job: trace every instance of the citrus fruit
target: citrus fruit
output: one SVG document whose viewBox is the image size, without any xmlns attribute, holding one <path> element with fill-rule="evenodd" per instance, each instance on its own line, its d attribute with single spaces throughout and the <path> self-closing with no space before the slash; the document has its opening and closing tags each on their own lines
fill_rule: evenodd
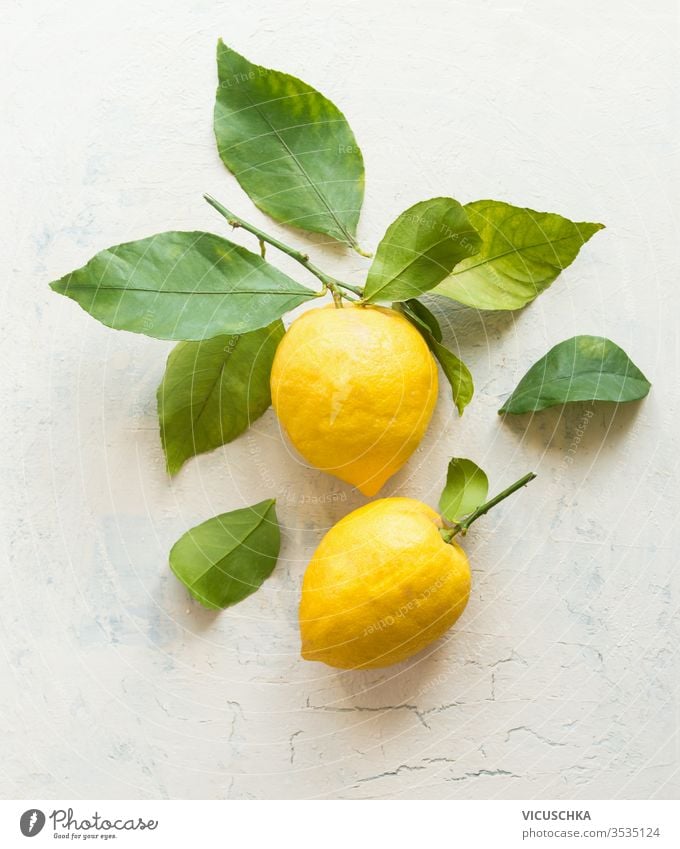
<svg viewBox="0 0 680 849">
<path fill-rule="evenodd" d="M 467 557 L 458 544 L 445 542 L 439 532 L 442 522 L 437 513 L 426 505 L 411 498 L 386 498 L 368 504 L 351 513 L 327 532 L 312 558 L 304 577 L 299 615 L 303 658 L 346 669 L 385 667 L 410 657 L 444 634 L 460 616 L 466 606 L 470 592 L 471 576 Z"/>
<path fill-rule="evenodd" d="M 368 497 L 376 494 L 388 479 L 401 468 L 419 444 L 428 426 L 437 398 L 438 379 L 435 361 L 419 332 L 399 313 L 387 308 L 351 305 L 339 309 L 334 306 L 309 310 L 294 321 L 278 347 L 271 371 L 272 403 L 280 422 L 294 447 L 309 463 L 355 486 Z"/>
</svg>

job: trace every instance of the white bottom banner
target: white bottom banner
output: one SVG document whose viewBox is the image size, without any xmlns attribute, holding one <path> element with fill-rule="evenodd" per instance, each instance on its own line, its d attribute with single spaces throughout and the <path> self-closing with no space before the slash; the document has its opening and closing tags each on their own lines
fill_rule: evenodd
<svg viewBox="0 0 680 849">
<path fill-rule="evenodd" d="M 230 846 L 261 847 L 285 844 L 301 849 L 361 849 L 389 844 L 391 849 L 433 846 L 472 849 L 504 849 L 523 846 L 599 846 L 680 847 L 680 803 L 673 801 L 379 801 L 167 801 L 145 800 L 47 801 L 0 801 L 0 848 L 72 844 L 153 847 L 195 846 L 201 849 Z"/>
</svg>

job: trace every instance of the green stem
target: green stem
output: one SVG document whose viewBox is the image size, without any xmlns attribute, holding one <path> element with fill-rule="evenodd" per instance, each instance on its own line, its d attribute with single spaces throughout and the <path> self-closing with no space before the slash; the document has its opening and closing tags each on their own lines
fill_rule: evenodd
<svg viewBox="0 0 680 849">
<path fill-rule="evenodd" d="M 343 288 L 361 297 L 363 293 L 360 288 L 337 280 L 324 272 L 310 261 L 308 255 L 297 250 L 287 245 L 276 238 L 266 233 L 254 225 L 247 222 L 230 211 L 210 195 L 204 194 L 205 200 L 219 213 L 223 216 L 232 227 L 236 228 L 240 227 L 257 237 L 261 244 L 266 243 L 286 254 L 301 264 L 333 292 L 335 287 Z"/>
<path fill-rule="evenodd" d="M 509 496 L 536 478 L 536 474 L 532 473 L 528 473 L 520 479 L 491 499 L 483 504 L 463 520 L 455 524 L 451 528 L 445 529 L 441 529 L 440 533 L 445 542 L 451 542 L 458 533 L 465 535 L 471 524 Z"/>
<path fill-rule="evenodd" d="M 373 253 L 369 251 L 365 251 L 355 242 L 353 242 L 352 246 L 356 253 L 363 257 L 368 258 L 373 258 Z"/>
</svg>

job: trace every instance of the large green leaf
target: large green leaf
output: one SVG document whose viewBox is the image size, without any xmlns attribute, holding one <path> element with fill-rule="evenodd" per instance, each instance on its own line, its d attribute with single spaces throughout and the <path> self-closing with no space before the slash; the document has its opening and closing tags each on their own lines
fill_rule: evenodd
<svg viewBox="0 0 680 849">
<path fill-rule="evenodd" d="M 271 403 L 270 372 L 276 348 L 284 334 L 284 327 L 279 319 L 269 326 L 249 333 L 231 336 L 222 335 L 198 342 L 180 342 L 169 355 L 165 373 L 157 394 L 161 438 L 165 453 L 168 472 L 174 475 L 189 457 L 209 451 L 233 440 L 265 412 Z"/>
<path fill-rule="evenodd" d="M 257 590 L 274 569 L 280 549 L 280 532 L 277 520 L 274 500 L 270 499 L 252 506 L 219 515 L 191 529 L 176 542 L 170 553 L 170 565 L 177 578 L 185 585 L 192 596 L 208 609 L 221 609 L 239 602 Z"/>
<path fill-rule="evenodd" d="M 529 369 L 498 413 L 516 414 L 543 410 L 549 407 L 573 401 L 593 401 L 598 400 L 620 402 L 637 400 L 647 395 L 651 387 L 650 383 L 619 346 L 604 337 L 581 335 L 569 339 L 555 346 Z"/>
<path fill-rule="evenodd" d="M 403 301 L 417 296 L 433 288 L 445 278 L 457 264 L 475 254 L 479 249 L 481 242 L 463 207 L 452 198 L 440 197 L 418 203 L 403 212 L 389 227 L 379 245 L 369 271 L 364 293 L 366 301 Z"/>
<path fill-rule="evenodd" d="M 466 305 L 485 310 L 514 310 L 525 306 L 550 285 L 564 268 L 572 263 L 582 246 L 604 225 L 596 223 L 573 222 L 557 214 L 539 212 L 492 200 L 481 200 L 467 204 L 464 209 L 482 238 L 482 247 L 477 255 L 460 263 L 453 271 L 434 291 Z"/>
<path fill-rule="evenodd" d="M 471 460 L 460 458 L 453 458 L 449 463 L 446 484 L 439 501 L 439 509 L 443 517 L 452 522 L 461 519 L 475 510 L 485 501 L 488 493 L 488 478 L 484 471 Z"/>
<path fill-rule="evenodd" d="M 356 230 L 364 193 L 364 168 L 362 156 L 353 133 L 344 116 L 334 104 L 312 87 L 290 75 L 253 64 L 219 40 L 217 58 L 219 83 L 216 96 L 214 126 L 219 155 L 257 206 L 277 220 L 310 231 L 326 234 L 357 249 Z"/>
<path fill-rule="evenodd" d="M 50 284 L 55 291 L 71 298 L 95 318 L 111 328 L 131 331 L 162 339 L 179 340 L 201 340 L 220 334 L 243 333 L 266 326 L 286 312 L 315 297 L 316 293 L 302 286 L 255 254 L 223 238 L 209 233 L 172 231 L 109 248 L 97 254 L 83 267 Z"/>
</svg>

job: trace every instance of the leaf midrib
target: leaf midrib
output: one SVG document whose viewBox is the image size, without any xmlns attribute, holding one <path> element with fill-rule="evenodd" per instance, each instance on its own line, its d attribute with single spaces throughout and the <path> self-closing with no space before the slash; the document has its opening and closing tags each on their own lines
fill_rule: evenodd
<svg viewBox="0 0 680 849">
<path fill-rule="evenodd" d="M 260 289 L 253 290 L 247 289 L 242 289 L 227 291 L 215 291 L 151 289 L 143 287 L 104 286 L 99 284 L 95 286 L 85 283 L 66 283 L 65 290 L 84 290 L 88 291 L 97 290 L 131 292 L 145 292 L 160 295 L 172 295 L 172 294 L 193 296 L 216 295 L 264 294 L 297 295 L 306 296 L 307 291 L 312 296 L 316 296 L 316 293 L 303 287 L 295 290 L 274 289 L 276 290 Z"/>
<path fill-rule="evenodd" d="M 583 371 L 575 374 L 553 378 L 541 382 L 540 388 L 549 387 L 553 384 L 565 381 L 569 381 L 573 382 L 583 377 L 606 377 L 604 376 L 616 377 L 635 382 L 645 384 L 650 383 L 646 379 L 616 372 L 606 371 Z M 520 399 L 535 390 L 536 387 L 531 386 L 518 394 L 513 393 L 506 403 L 511 401 Z"/>
<path fill-rule="evenodd" d="M 204 400 L 197 415 L 194 417 L 192 413 L 194 436 L 197 428 L 218 385 L 221 387 L 222 378 L 228 361 L 239 345 L 241 341 L 239 337 L 235 343 L 229 353 L 223 357 L 219 372 Z M 218 408 L 222 405 L 218 404 Z"/>
<path fill-rule="evenodd" d="M 521 248 L 512 248 L 504 252 L 490 256 L 483 260 L 459 270 L 453 270 L 449 276 L 456 276 L 467 272 L 488 263 L 514 253 L 521 254 L 525 251 L 540 247 L 551 245 L 563 241 L 576 238 L 576 234 L 550 239 L 535 244 L 522 246 Z M 586 239 L 581 243 L 586 245 Z"/>
</svg>

